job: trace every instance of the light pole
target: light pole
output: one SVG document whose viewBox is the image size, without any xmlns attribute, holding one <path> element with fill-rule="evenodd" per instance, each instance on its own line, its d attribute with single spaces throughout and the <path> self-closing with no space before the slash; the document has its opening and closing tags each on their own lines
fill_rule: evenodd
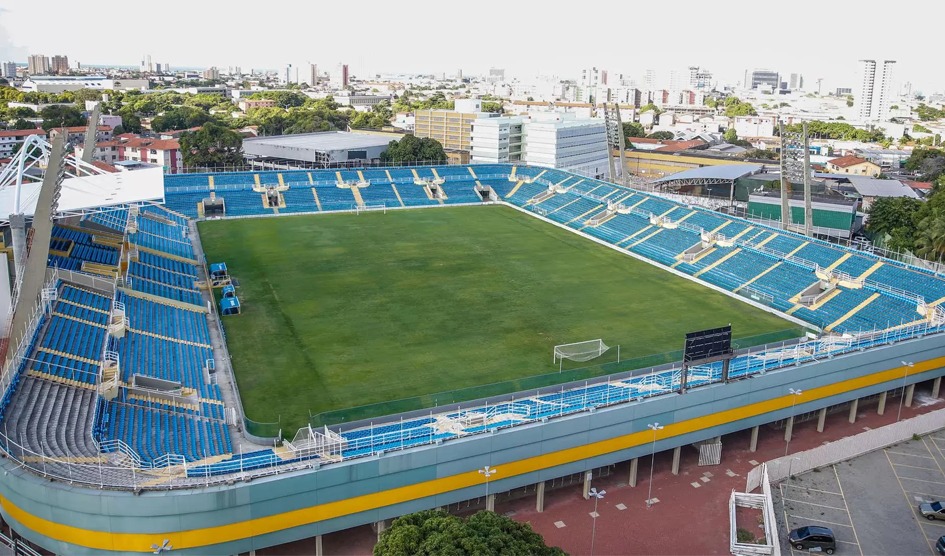
<svg viewBox="0 0 945 556">
<path fill-rule="evenodd" d="M 903 401 L 905 396 L 906 382 L 909 368 L 914 366 L 914 362 L 901 361 L 902 365 L 904 366 L 903 379 L 902 391 L 900 397 L 900 402 L 898 411 L 897 416 L 897 422 L 899 422 L 901 415 L 903 405 Z"/>
<path fill-rule="evenodd" d="M 592 534 L 590 554 L 593 556 L 594 552 L 595 539 L 596 535 L 596 524 L 598 503 L 600 499 L 604 498 L 606 492 L 605 490 L 597 491 L 597 489 L 592 487 L 589 491 L 589 496 L 594 498 L 594 511 L 592 516 L 593 520 L 592 527 Z"/>
<path fill-rule="evenodd" d="M 662 430 L 664 427 L 657 422 L 647 425 L 653 432 L 653 436 L 651 452 L 651 464 L 648 496 L 646 502 L 646 507 L 649 509 L 652 505 L 651 501 L 652 499 L 652 494 L 653 474 L 655 459 L 655 444 L 657 431 Z"/>
<path fill-rule="evenodd" d="M 491 511 L 489 507 L 489 478 L 497 472 L 498 470 L 487 465 L 477 471 L 485 477 L 486 490 L 486 510 Z"/>
<path fill-rule="evenodd" d="M 802 389 L 796 389 L 790 388 L 789 392 L 792 396 L 791 421 L 791 434 L 787 436 L 786 441 L 785 456 L 787 456 L 789 452 L 789 448 L 790 440 L 793 435 L 793 426 L 794 410 L 797 398 L 803 394 Z"/>
</svg>

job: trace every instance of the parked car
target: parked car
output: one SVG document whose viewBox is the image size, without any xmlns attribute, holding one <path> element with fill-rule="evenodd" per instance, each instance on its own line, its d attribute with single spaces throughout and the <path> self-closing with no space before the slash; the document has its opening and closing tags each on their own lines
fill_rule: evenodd
<svg viewBox="0 0 945 556">
<path fill-rule="evenodd" d="M 919 511 L 922 515 L 924 517 L 929 520 L 934 520 L 936 519 L 945 520 L 945 507 L 940 501 L 936 501 L 932 502 L 919 504 Z"/>
<path fill-rule="evenodd" d="M 821 549 L 825 553 L 829 555 L 834 553 L 836 549 L 836 540 L 833 531 L 826 527 L 810 525 L 798 528 L 789 532 L 789 540 L 792 547 L 798 550 Z"/>
<path fill-rule="evenodd" d="M 945 536 L 941 536 L 937 541 L 935 547 L 938 553 L 942 555 L 945 555 Z"/>
</svg>

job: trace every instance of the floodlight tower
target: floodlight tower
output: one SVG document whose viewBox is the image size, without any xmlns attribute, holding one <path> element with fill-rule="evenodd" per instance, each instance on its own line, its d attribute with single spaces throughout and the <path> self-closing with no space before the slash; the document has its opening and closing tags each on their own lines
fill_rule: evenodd
<svg viewBox="0 0 945 556">
<path fill-rule="evenodd" d="M 786 131 L 783 122 L 779 122 L 779 129 L 781 140 L 780 168 L 781 172 L 781 214 L 782 228 L 789 231 L 793 222 L 790 204 L 790 189 L 792 183 L 802 183 L 804 187 L 805 219 L 804 232 L 808 235 L 812 235 L 812 217 L 809 150 L 806 122 L 800 133 Z"/>
<path fill-rule="evenodd" d="M 611 182 L 626 184 L 627 182 L 626 175 L 625 152 L 625 137 L 623 131 L 618 103 L 608 104 L 610 103 L 603 103 L 608 147 L 608 156 Z M 619 154 L 618 158 L 614 156 L 615 149 Z"/>
</svg>

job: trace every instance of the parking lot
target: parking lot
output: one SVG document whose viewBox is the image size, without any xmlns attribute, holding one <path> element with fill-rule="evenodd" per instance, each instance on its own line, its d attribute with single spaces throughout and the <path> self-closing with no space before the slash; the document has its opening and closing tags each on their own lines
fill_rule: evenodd
<svg viewBox="0 0 945 556">
<path fill-rule="evenodd" d="M 935 554 L 935 541 L 945 533 L 945 521 L 929 521 L 919 514 L 917 507 L 923 501 L 945 500 L 945 431 L 938 432 L 895 445 L 836 465 L 797 475 L 773 487 L 774 501 L 783 553 L 798 556 L 806 551 L 794 550 L 787 542 L 787 531 L 805 525 L 820 525 L 833 529 L 837 542 L 837 553 L 869 555 Z"/>
</svg>

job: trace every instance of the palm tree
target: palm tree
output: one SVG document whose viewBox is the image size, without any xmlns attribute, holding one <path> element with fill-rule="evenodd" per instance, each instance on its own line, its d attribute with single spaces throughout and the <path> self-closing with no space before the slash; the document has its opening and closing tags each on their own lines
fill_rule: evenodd
<svg viewBox="0 0 945 556">
<path fill-rule="evenodd" d="M 934 211 L 933 213 L 919 221 L 917 225 L 915 244 L 915 248 L 916 254 L 928 260 L 939 261 L 945 258 L 945 215 L 938 211 Z"/>
</svg>

